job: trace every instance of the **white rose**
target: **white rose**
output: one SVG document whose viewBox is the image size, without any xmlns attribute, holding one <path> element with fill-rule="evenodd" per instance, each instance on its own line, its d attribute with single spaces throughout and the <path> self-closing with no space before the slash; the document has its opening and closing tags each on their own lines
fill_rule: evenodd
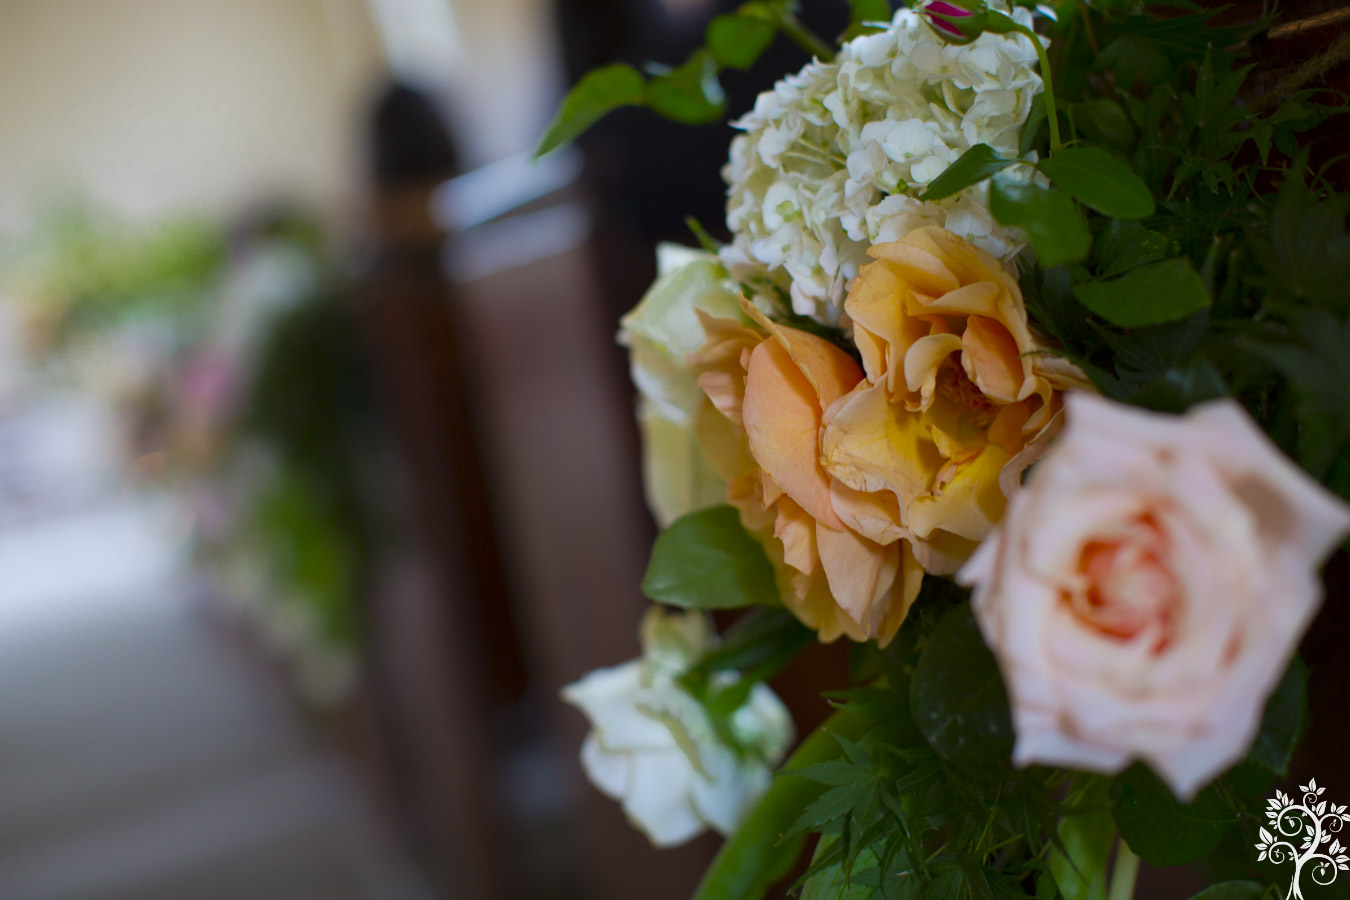
<svg viewBox="0 0 1350 900">
<path fill-rule="evenodd" d="M 1243 756 L 1259 728 L 1262 710 L 1322 598 L 1317 569 L 1350 528 L 1350 509 L 1288 461 L 1231 398 L 1205 404 L 1180 417 L 1149 413 L 1082 393 L 1067 397 L 1065 431 L 1032 473 L 1028 485 L 1011 499 L 1003 522 L 957 577 L 974 587 L 974 613 L 1005 675 L 1013 710 L 1016 764 L 1042 763 L 1116 772 L 1135 759 L 1143 759 L 1185 800 Z"/>
<path fill-rule="evenodd" d="M 738 293 L 715 256 L 669 243 L 658 247 L 658 278 L 635 308 L 622 319 L 618 342 L 630 348 L 631 375 L 640 395 L 638 419 L 644 451 L 643 472 L 647 500 L 661 528 L 686 513 L 725 502 L 725 484 L 710 466 L 700 447 L 697 429 L 707 400 L 687 366 L 686 357 L 701 347 L 705 337 L 695 311 L 701 309 L 715 316 L 739 317 Z"/>
<path fill-rule="evenodd" d="M 718 735 L 704 707 L 675 681 L 704 656 L 716 640 L 704 614 L 668 612 L 654 606 L 642 623 L 643 657 L 618 666 L 594 671 L 562 691 L 564 699 L 581 709 L 594 727 L 582 746 L 581 760 L 588 777 L 603 792 L 622 803 L 625 814 L 657 847 L 676 846 L 710 828 L 728 835 L 768 787 L 773 767 L 783 758 L 794 736 L 789 712 L 766 685 L 756 684 L 745 703 L 731 716 L 730 726 L 737 746 L 730 746 Z"/>
</svg>

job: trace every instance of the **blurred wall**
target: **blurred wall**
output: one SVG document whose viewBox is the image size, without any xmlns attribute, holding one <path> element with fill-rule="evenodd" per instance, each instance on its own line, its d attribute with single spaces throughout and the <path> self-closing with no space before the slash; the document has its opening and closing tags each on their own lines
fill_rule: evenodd
<svg viewBox="0 0 1350 900">
<path fill-rule="evenodd" d="M 189 206 L 227 216 L 261 199 L 282 196 L 334 215 L 350 209 L 360 187 L 361 126 L 370 85 L 384 67 L 379 40 L 363 0 L 5 0 L 0 3 L 0 232 L 21 229 L 47 199 L 73 188 L 86 191 L 97 204 L 120 214 L 141 217 Z"/>
</svg>

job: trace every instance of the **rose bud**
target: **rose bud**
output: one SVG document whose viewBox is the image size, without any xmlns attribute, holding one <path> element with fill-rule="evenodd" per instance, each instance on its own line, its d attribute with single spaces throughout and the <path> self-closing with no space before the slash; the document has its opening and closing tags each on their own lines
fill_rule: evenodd
<svg viewBox="0 0 1350 900">
<path fill-rule="evenodd" d="M 942 37 L 953 43 L 964 44 L 973 41 L 986 30 L 988 15 L 984 0 L 962 0 L 960 5 L 950 3 L 945 0 L 932 0 L 919 8 L 919 11 Z"/>
</svg>

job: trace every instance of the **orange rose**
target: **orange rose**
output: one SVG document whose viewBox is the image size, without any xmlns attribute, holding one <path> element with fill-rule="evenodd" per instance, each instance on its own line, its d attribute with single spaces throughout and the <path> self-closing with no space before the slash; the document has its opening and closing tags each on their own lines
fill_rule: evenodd
<svg viewBox="0 0 1350 900">
<path fill-rule="evenodd" d="M 855 492 L 852 507 L 860 507 L 847 524 L 874 542 L 903 529 L 925 569 L 936 574 L 952 574 L 1002 517 L 1006 500 L 1000 474 L 1017 475 L 1040 448 L 1060 410 L 1062 389 L 1089 386 L 1074 366 L 1043 352 L 1045 345 L 1031 332 L 1019 286 L 995 259 L 964 240 L 935 226 L 914 231 L 901 241 L 874 246 L 868 251 L 875 261 L 862 267 L 844 303 L 867 377 L 840 400 L 825 404 L 821 470 Z"/>
<path fill-rule="evenodd" d="M 861 510 L 868 513 L 879 501 L 853 492 L 821 466 L 820 438 L 825 411 L 863 383 L 863 372 L 847 353 L 822 338 L 771 322 L 745 300 L 742 308 L 758 327 L 700 312 L 708 343 L 691 358 L 700 384 L 722 419 L 700 422 L 702 446 L 717 472 L 728 482 L 727 501 L 738 509 L 743 525 L 762 542 L 777 573 L 781 592 L 796 615 L 828 641 L 844 633 L 857 641 L 876 637 L 884 646 L 894 635 L 917 594 L 923 573 L 901 528 L 872 528 L 866 537 L 853 526 Z"/>
</svg>

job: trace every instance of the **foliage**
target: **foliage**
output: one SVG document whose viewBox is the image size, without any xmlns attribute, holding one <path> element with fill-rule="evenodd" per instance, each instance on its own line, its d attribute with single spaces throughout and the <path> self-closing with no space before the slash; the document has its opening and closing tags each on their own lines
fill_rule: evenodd
<svg viewBox="0 0 1350 900">
<path fill-rule="evenodd" d="M 1019 282 L 1034 325 L 1108 397 L 1156 410 L 1180 411 L 1215 397 L 1234 396 L 1307 471 L 1350 499 L 1350 255 L 1350 197 L 1336 194 L 1308 164 L 1300 135 L 1348 109 L 1341 94 L 1319 89 L 1261 98 L 1241 53 L 1270 21 L 1230 27 L 1185 0 L 1063 0 L 1038 26 L 1049 35 L 1053 77 L 1023 127 L 1016 160 L 978 143 L 929 184 L 920 198 L 936 202 L 987 180 L 992 217 L 1024 231 L 1037 261 L 1021 263 Z M 1020 898 L 1085 900 L 1128 895 L 1137 861 L 1164 867 L 1205 860 L 1236 879 L 1213 885 L 1193 900 L 1237 900 L 1269 896 L 1269 873 L 1249 860 L 1263 794 L 1285 773 L 1306 723 L 1307 669 L 1296 658 L 1271 698 L 1249 757 L 1184 804 L 1142 763 L 1111 778 L 1012 765 L 1013 725 L 999 669 L 976 629 L 965 590 L 931 577 L 891 647 L 858 650 L 856 686 L 830 695 L 839 710 L 830 731 L 815 732 L 717 858 L 697 898 L 759 897 L 788 872 L 811 834 L 817 836 L 810 864 L 796 886 L 805 898 Z M 643 591 L 657 601 L 707 608 L 760 606 L 732 629 L 724 646 L 684 678 L 716 718 L 730 714 L 752 684 L 770 677 L 811 638 L 773 603 L 778 589 L 762 550 L 726 506 L 681 519 L 658 539 Z M 608 94 L 687 122 L 720 116 L 719 70 L 750 67 L 778 33 L 811 47 L 785 2 L 754 2 L 712 22 L 705 43 L 682 65 L 638 86 L 634 69 L 614 75 Z M 551 132 L 570 140 L 603 111 L 582 81 Z M 890 12 L 886 3 L 854 0 L 847 38 L 864 33 Z M 785 300 L 778 318 L 838 341 L 838 329 L 793 317 Z M 714 688 L 716 672 L 741 672 L 735 691 Z M 1027 182 L 1001 175 L 1016 166 L 1034 168 Z M 1109 887 L 1106 874 L 1113 857 L 1119 882 Z"/>
<path fill-rule="evenodd" d="M 658 536 L 642 586 L 643 593 L 653 600 L 687 608 L 717 609 L 779 603 L 772 567 L 762 549 L 741 525 L 737 512 L 731 506 L 720 506 L 687 514 L 674 522 Z"/>
</svg>

